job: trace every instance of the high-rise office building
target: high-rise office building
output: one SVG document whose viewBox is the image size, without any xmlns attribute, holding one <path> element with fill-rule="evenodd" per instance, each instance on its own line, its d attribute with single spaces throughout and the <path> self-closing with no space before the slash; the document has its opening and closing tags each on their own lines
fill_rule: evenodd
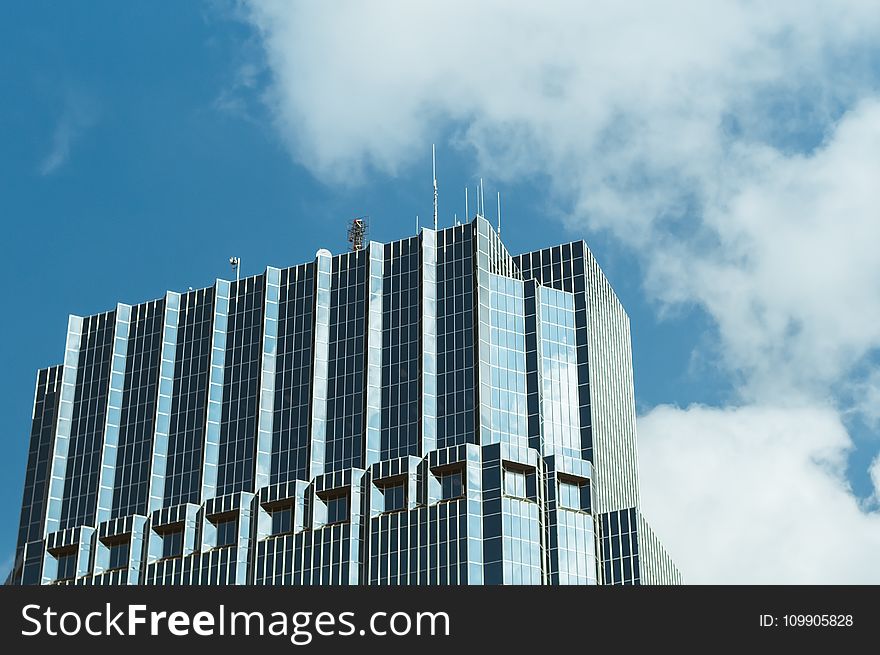
<svg viewBox="0 0 880 655">
<path fill-rule="evenodd" d="M 511 257 L 487 220 L 477 216 L 472 222 L 338 255 L 320 249 L 313 262 L 182 293 L 168 291 L 164 298 L 87 317 L 70 317 L 63 363 L 38 372 L 16 561 L 8 581 L 23 584 L 677 584 L 681 577 L 640 512 L 629 319 L 585 243 L 577 242 Z"/>
</svg>

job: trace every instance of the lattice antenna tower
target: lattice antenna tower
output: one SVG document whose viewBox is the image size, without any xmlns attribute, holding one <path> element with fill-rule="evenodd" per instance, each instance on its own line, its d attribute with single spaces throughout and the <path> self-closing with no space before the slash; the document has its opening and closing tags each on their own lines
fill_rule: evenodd
<svg viewBox="0 0 880 655">
<path fill-rule="evenodd" d="M 353 219 L 349 222 L 347 234 L 351 246 L 351 250 L 355 252 L 362 250 L 364 248 L 366 237 L 368 230 L 368 216 L 361 216 Z"/>
</svg>

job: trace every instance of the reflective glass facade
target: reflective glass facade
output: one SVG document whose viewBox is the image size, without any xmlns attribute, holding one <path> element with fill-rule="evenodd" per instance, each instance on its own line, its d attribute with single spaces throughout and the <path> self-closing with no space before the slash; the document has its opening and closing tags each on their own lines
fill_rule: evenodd
<svg viewBox="0 0 880 655">
<path fill-rule="evenodd" d="M 420 400 L 421 327 L 420 256 L 421 247 L 418 237 L 384 245 L 384 257 L 382 299 L 382 419 L 380 453 L 381 460 L 419 454 Z"/>
<path fill-rule="evenodd" d="M 436 239 L 436 347 L 437 449 L 464 443 L 476 443 L 475 411 L 476 405 L 475 366 L 475 299 L 474 240 L 471 226 L 466 225 L 437 232 Z"/>
<path fill-rule="evenodd" d="M 327 387 L 325 465 L 327 471 L 341 470 L 363 466 L 363 443 L 365 386 L 366 274 L 367 251 L 342 255 L 334 259 L 331 273 Z"/>
<path fill-rule="evenodd" d="M 170 506 L 188 502 L 198 503 L 200 499 L 201 478 L 211 347 L 211 337 L 214 297 L 213 288 L 187 293 L 181 297 L 177 331 L 176 352 L 173 376 L 166 471 L 164 477 L 164 493 L 163 504 Z"/>
<path fill-rule="evenodd" d="M 80 349 L 80 362 L 77 368 L 75 392 L 69 439 L 67 447 L 63 499 L 61 506 L 61 529 L 94 522 L 97 506 L 100 467 L 106 415 L 109 407 L 108 402 L 111 364 L 116 365 L 112 357 L 114 334 L 115 312 L 110 312 L 83 319 Z"/>
<path fill-rule="evenodd" d="M 51 463 L 52 447 L 60 396 L 62 365 L 38 371 L 27 467 L 25 477 L 23 501 L 18 540 L 19 545 L 41 539 L 44 529 L 49 472 Z"/>
<path fill-rule="evenodd" d="M 582 241 L 513 257 L 485 218 L 340 255 L 320 250 L 313 261 L 232 282 L 218 279 L 213 286 L 91 316 L 70 318 L 62 364 L 38 372 L 16 561 L 10 582 L 21 584 L 664 584 L 681 582 L 679 573 L 639 511 L 629 324 L 626 314 Z"/>
<path fill-rule="evenodd" d="M 278 334 L 272 426 L 271 484 L 275 484 L 308 479 L 309 453 L 309 424 L 312 375 L 313 304 L 314 300 L 315 266 L 307 264 L 283 270 L 280 279 Z"/>
<path fill-rule="evenodd" d="M 564 292 L 573 302 L 576 358 L 578 418 L 580 433 L 581 456 L 594 464 L 596 509 L 603 512 L 638 506 L 639 502 L 635 415 L 630 328 L 627 314 L 585 243 L 581 241 L 516 256 L 514 262 L 525 279 L 533 279 L 541 285 L 545 300 L 551 296 L 550 289 Z M 558 330 L 549 329 L 549 339 L 559 336 Z"/>
<path fill-rule="evenodd" d="M 135 514 L 143 515 L 147 513 L 152 452 L 152 438 L 155 430 L 164 310 L 164 299 L 132 307 L 125 367 L 125 377 L 120 418 L 120 426 L 111 517 L 115 518 Z"/>
<path fill-rule="evenodd" d="M 224 360 L 224 378 L 216 489 L 215 493 L 220 496 L 254 488 L 254 467 L 262 354 L 263 303 L 265 286 L 263 275 L 245 279 L 231 285 L 227 323 L 226 348 Z"/>
</svg>

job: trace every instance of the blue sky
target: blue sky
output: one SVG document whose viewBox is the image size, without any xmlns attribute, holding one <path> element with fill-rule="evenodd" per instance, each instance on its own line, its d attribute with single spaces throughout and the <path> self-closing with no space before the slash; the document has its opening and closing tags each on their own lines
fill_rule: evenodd
<svg viewBox="0 0 880 655">
<path fill-rule="evenodd" d="M 502 191 L 505 243 L 516 252 L 584 237 L 631 315 L 645 509 L 691 581 L 878 581 L 865 555 L 880 542 L 872 473 L 878 478 L 880 374 L 875 373 L 879 328 L 852 329 L 880 315 L 871 238 L 880 236 L 876 179 L 880 84 L 879 28 L 868 3 L 848 3 L 835 15 L 725 3 L 699 10 L 676 4 L 662 16 L 637 2 L 624 12 L 601 3 L 593 9 L 480 5 L 470 26 L 457 23 L 455 7 L 374 4 L 369 11 L 348 3 L 307 7 L 273 3 L 150 3 L 91 2 L 82 5 L 22 1 L 0 9 L 0 210 L 5 230 L 4 264 L 10 281 L 2 337 L 2 413 L 6 418 L 0 525 L 0 565 L 8 569 L 15 547 L 36 369 L 60 362 L 68 313 L 85 315 L 229 277 L 228 256 L 241 256 L 244 275 L 309 260 L 320 247 L 344 251 L 346 219 L 368 213 L 373 240 L 388 241 L 413 234 L 415 216 L 432 213 L 430 143 L 437 143 L 441 225 L 464 215 L 464 187 L 485 178 L 487 197 Z M 844 517 L 820 529 L 841 533 L 827 547 L 798 545 L 816 537 L 815 512 Z M 811 265 L 809 255 L 826 249 L 828 257 Z M 791 542 L 776 538 L 785 521 Z"/>
</svg>

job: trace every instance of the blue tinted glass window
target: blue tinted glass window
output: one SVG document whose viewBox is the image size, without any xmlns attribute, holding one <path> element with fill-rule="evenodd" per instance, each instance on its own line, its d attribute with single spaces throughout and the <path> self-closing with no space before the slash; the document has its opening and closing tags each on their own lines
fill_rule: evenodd
<svg viewBox="0 0 880 655">
<path fill-rule="evenodd" d="M 559 504 L 563 507 L 571 509 L 579 510 L 583 509 L 581 498 L 582 485 L 576 482 L 564 481 L 559 481 Z"/>
<path fill-rule="evenodd" d="M 387 512 L 399 511 L 405 508 L 405 487 L 403 483 L 391 485 L 385 487 L 383 492 L 384 500 L 384 511 Z"/>
<path fill-rule="evenodd" d="M 327 524 L 343 522 L 348 520 L 348 495 L 338 495 L 327 499 Z"/>
<path fill-rule="evenodd" d="M 109 546 L 109 568 L 112 569 L 124 568 L 128 565 L 130 545 L 128 541 L 116 543 Z"/>
<path fill-rule="evenodd" d="M 182 555 L 183 545 L 183 529 L 177 529 L 172 531 L 166 532 L 163 536 L 163 557 L 173 557 Z"/>
<path fill-rule="evenodd" d="M 509 468 L 504 468 L 504 493 L 510 496 L 521 498 L 526 498 L 526 474 L 524 470 Z"/>
<path fill-rule="evenodd" d="M 62 580 L 71 579 L 75 577 L 76 571 L 76 552 L 61 554 L 57 558 L 57 563 L 58 563 L 56 580 Z"/>
<path fill-rule="evenodd" d="M 449 500 L 459 498 L 463 496 L 463 483 L 461 470 L 442 473 L 437 476 L 441 484 L 441 500 Z"/>
<path fill-rule="evenodd" d="M 216 546 L 219 547 L 231 545 L 235 544 L 237 540 L 237 519 L 232 518 L 219 521 L 216 524 L 217 533 Z"/>
<path fill-rule="evenodd" d="M 293 511 L 291 507 L 282 507 L 271 512 L 272 522 L 272 535 L 279 535 L 289 533 L 292 531 L 292 527 Z"/>
</svg>

